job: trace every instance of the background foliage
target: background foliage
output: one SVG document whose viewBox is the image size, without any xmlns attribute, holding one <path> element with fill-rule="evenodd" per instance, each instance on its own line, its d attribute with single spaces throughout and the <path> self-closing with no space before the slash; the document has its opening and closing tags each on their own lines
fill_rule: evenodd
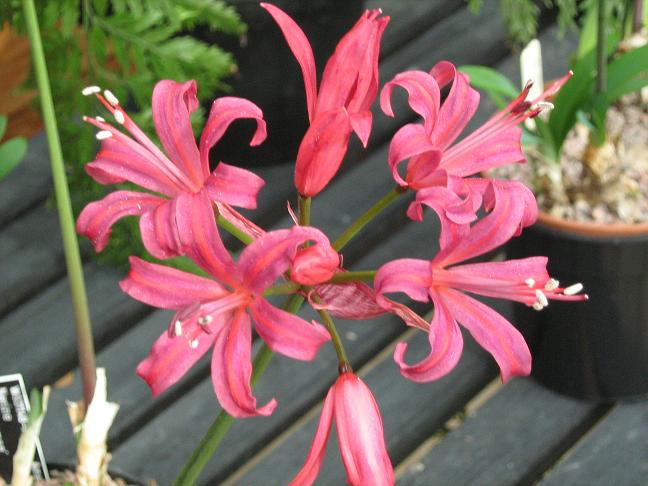
<svg viewBox="0 0 648 486">
<path fill-rule="evenodd" d="M 190 34 L 195 27 L 243 37 L 247 29 L 233 8 L 219 0 L 49 0 L 36 3 L 62 142 L 75 214 L 88 202 L 103 197 L 107 191 L 86 175 L 83 166 L 94 158 L 98 145 L 93 135 L 94 128 L 80 120 L 83 114 L 104 114 L 96 98 L 82 96 L 80 92 L 85 85 L 98 85 L 115 93 L 132 117 L 155 142 L 150 108 L 152 89 L 159 79 L 189 80 L 196 79 L 201 103 L 213 99 L 216 93 L 227 89 L 223 79 L 237 69 L 232 56 L 215 45 L 209 45 Z M 127 219 L 114 228 L 110 246 L 99 255 L 101 260 L 122 264 L 130 253 L 146 256 L 136 228 L 136 221 Z M 19 31 L 25 31 L 20 0 L 0 0 L 0 22 L 8 21 Z M 203 112 L 198 112 L 194 122 L 195 129 L 202 124 Z"/>
</svg>

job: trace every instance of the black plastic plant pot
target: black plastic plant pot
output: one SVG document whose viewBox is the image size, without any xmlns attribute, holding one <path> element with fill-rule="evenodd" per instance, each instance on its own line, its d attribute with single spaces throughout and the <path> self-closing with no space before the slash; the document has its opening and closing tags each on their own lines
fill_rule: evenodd
<svg viewBox="0 0 648 486">
<path fill-rule="evenodd" d="M 562 224 L 563 228 L 538 223 L 510 242 L 507 251 L 508 258 L 522 258 L 535 255 L 549 256 L 549 273 L 566 285 L 581 281 L 590 299 L 585 302 L 570 302 L 552 301 L 549 306 L 539 312 L 522 305 L 516 307 L 515 320 L 529 341 L 533 356 L 533 376 L 548 388 L 573 397 L 601 402 L 648 396 L 648 224 L 642 232 L 635 227 L 624 225 L 627 234 L 609 227 L 597 232 L 596 225 L 576 224 L 576 230 L 570 229 L 568 224 Z M 588 231 L 587 226 L 594 226 L 594 231 Z"/>
</svg>

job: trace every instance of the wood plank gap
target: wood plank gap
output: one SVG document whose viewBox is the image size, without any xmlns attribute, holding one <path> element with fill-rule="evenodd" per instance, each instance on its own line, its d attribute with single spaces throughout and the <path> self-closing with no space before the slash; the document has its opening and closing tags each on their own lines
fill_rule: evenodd
<svg viewBox="0 0 648 486">
<path fill-rule="evenodd" d="M 526 485 L 537 484 L 550 474 L 555 467 L 569 457 L 593 432 L 598 424 L 602 422 L 618 405 L 614 404 L 601 404 L 593 409 L 591 413 L 562 441 L 556 449 L 549 451 L 541 458 L 533 469 L 517 483 L 519 486 Z"/>
<path fill-rule="evenodd" d="M 395 474 L 397 478 L 401 476 L 406 472 L 417 467 L 417 463 L 424 457 L 437 445 L 441 442 L 446 435 L 459 427 L 467 418 L 484 404 L 501 389 L 503 385 L 499 377 L 497 377 L 487 384 L 474 398 L 467 402 L 464 408 L 459 411 L 445 422 L 443 426 L 433 435 L 423 442 L 418 448 L 413 451 L 402 461 L 395 467 Z"/>
</svg>

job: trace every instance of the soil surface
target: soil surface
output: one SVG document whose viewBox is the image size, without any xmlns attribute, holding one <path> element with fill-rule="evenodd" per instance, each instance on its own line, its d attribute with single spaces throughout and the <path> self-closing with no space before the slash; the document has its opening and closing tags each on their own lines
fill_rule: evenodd
<svg viewBox="0 0 648 486">
<path fill-rule="evenodd" d="M 607 224 L 618 223 L 648 223 L 648 92 L 644 91 L 643 96 L 639 93 L 633 93 L 622 98 L 617 105 L 610 107 L 607 114 L 606 125 L 608 136 L 606 143 L 599 147 L 593 147 L 589 142 L 589 131 L 583 124 L 577 124 L 569 134 L 563 146 L 563 151 L 559 166 L 546 161 L 533 148 L 525 149 L 529 162 L 525 164 L 514 164 L 489 172 L 492 177 L 521 180 L 533 190 L 541 210 L 554 216 L 574 220 Z"/>
</svg>

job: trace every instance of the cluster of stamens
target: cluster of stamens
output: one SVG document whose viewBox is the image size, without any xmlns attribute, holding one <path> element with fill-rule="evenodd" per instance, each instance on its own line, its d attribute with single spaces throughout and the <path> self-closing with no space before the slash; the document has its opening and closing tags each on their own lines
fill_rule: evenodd
<svg viewBox="0 0 648 486">
<path fill-rule="evenodd" d="M 124 112 L 119 105 L 119 99 L 108 89 L 103 90 L 103 97 L 100 93 L 102 92 L 100 86 L 88 86 L 81 91 L 82 95 L 87 96 L 95 95 L 101 101 L 106 103 L 110 108 L 115 120 L 118 124 L 123 125 L 126 123 L 126 117 Z M 97 140 L 102 141 L 112 137 L 113 133 L 109 130 L 100 130 L 96 135 Z M 107 121 L 100 116 L 96 116 L 94 120 L 104 123 Z M 88 121 L 88 118 L 84 116 L 84 120 Z"/>
<path fill-rule="evenodd" d="M 184 331 L 183 327 L 184 323 L 190 320 L 191 318 L 184 320 L 176 318 L 172 323 L 169 333 L 170 336 L 180 337 L 184 335 Z M 200 329 L 207 334 L 211 334 L 211 330 L 208 326 L 213 321 L 213 317 L 210 315 L 202 315 L 197 317 L 196 321 Z M 197 335 L 192 336 L 188 334 L 198 334 L 189 332 L 185 337 L 190 348 L 195 349 L 197 348 L 199 343 Z"/>
<path fill-rule="evenodd" d="M 580 283 L 576 283 L 561 289 L 558 280 L 551 278 L 546 282 L 543 289 L 535 287 L 536 283 L 532 277 L 524 281 L 527 286 L 534 290 L 536 301 L 530 306 L 535 310 L 539 311 L 548 306 L 549 304 L 548 293 L 552 297 L 561 300 L 561 296 L 565 297 L 570 297 L 575 296 L 583 290 L 583 285 Z M 583 300 L 587 299 L 587 295 L 580 296 Z"/>
</svg>

